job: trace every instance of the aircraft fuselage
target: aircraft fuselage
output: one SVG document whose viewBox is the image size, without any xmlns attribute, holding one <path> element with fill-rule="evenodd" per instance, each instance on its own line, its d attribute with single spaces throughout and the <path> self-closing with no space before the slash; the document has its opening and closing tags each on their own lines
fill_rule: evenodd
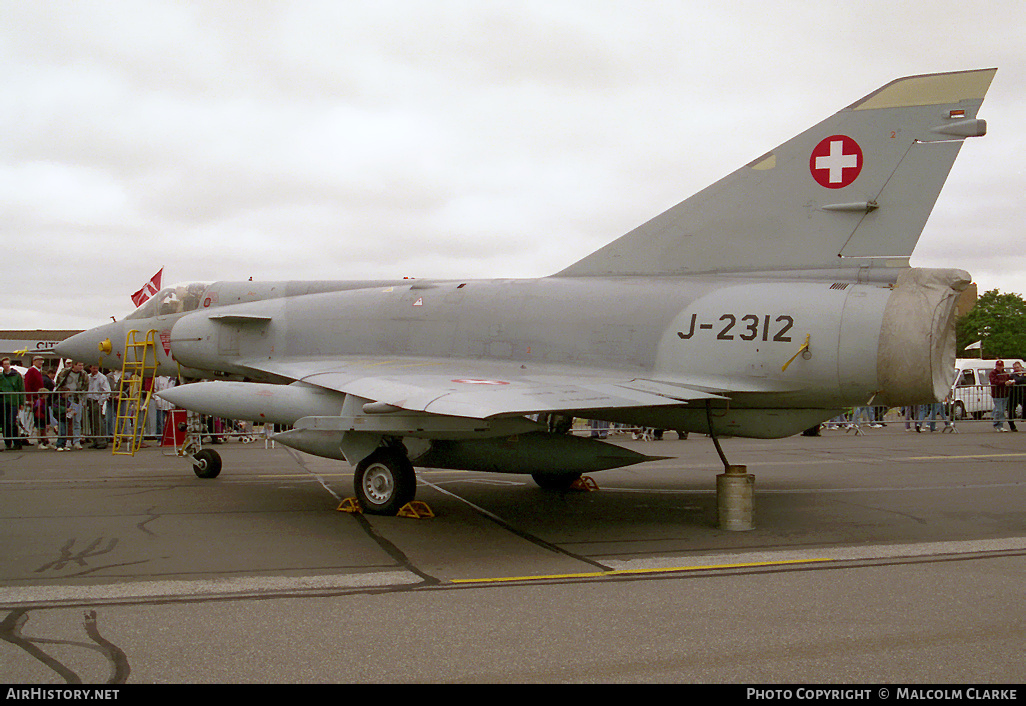
<svg viewBox="0 0 1026 706">
<path fill-rule="evenodd" d="M 718 414 L 737 418 L 722 431 L 755 436 L 785 436 L 826 411 L 864 404 L 884 390 L 877 373 L 885 312 L 894 292 L 891 284 L 725 277 L 639 279 L 586 277 L 479 281 L 421 281 L 247 303 L 188 314 L 175 323 L 169 340 L 174 357 L 185 366 L 260 379 L 273 379 L 273 361 L 366 356 L 429 369 L 433 360 L 517 363 L 526 375 L 535 364 L 553 368 L 615 370 L 639 380 L 656 378 L 715 393 L 730 390 L 729 400 L 716 404 Z M 593 417 L 699 430 L 706 425 L 704 406 L 681 406 L 676 409 L 595 411 Z M 769 410 L 808 410 L 769 422 Z M 924 345 L 910 337 L 908 350 Z"/>
</svg>

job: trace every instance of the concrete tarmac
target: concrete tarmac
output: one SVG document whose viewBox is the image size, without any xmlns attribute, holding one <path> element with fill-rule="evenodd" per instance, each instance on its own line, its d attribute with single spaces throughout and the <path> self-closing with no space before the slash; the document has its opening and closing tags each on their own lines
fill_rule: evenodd
<svg viewBox="0 0 1026 706">
<path fill-rule="evenodd" d="M 0 672 L 7 683 L 237 683 L 548 682 L 951 683 L 1024 681 L 1026 572 L 1026 433 L 996 434 L 987 422 L 959 425 L 959 433 L 904 433 L 901 425 L 773 441 L 723 439 L 726 456 L 756 476 L 755 530 L 733 533 L 717 528 L 715 476 L 723 470 L 710 440 L 702 436 L 647 442 L 613 436 L 613 442 L 668 459 L 594 474 L 599 491 L 543 492 L 529 477 L 418 469 L 418 495 L 437 515 L 430 520 L 338 513 L 339 500 L 352 494 L 352 471 L 343 464 L 257 443 L 220 445 L 225 467 L 219 479 L 198 480 L 188 463 L 155 446 L 128 458 L 93 449 L 61 453 L 34 449 L 0 453 Z"/>
</svg>

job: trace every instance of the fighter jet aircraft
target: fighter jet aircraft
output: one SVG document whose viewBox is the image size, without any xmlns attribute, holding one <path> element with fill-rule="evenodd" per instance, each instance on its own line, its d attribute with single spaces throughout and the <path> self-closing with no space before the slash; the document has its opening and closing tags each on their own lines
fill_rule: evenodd
<svg viewBox="0 0 1026 706">
<path fill-rule="evenodd" d="M 987 124 L 976 116 L 996 69 L 909 76 L 889 83 L 555 275 L 527 280 L 399 280 L 387 282 L 225 283 L 162 292 L 128 320 L 82 333 L 58 346 L 59 354 L 93 362 L 100 343 L 104 365 L 123 352 L 116 341 L 126 326 L 160 331 L 163 369 L 203 377 L 236 378 L 180 386 L 161 396 L 184 408 L 219 416 L 293 425 L 275 438 L 288 446 L 355 465 L 355 493 L 366 512 L 392 515 L 416 494 L 415 466 L 532 474 L 543 487 L 563 487 L 582 473 L 645 461 L 648 457 L 610 444 L 551 432 L 534 415 L 564 415 L 713 434 L 767 438 L 790 436 L 857 404 L 897 405 L 942 400 L 953 380 L 955 301 L 971 279 L 963 270 L 909 268 L 909 258 L 965 138 L 985 135 Z M 220 463 L 208 458 L 198 473 L 215 476 Z"/>
</svg>

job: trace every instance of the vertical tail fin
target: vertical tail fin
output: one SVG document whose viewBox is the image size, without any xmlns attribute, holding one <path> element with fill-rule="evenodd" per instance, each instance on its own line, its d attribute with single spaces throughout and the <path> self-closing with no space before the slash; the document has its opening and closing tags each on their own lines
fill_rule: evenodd
<svg viewBox="0 0 1026 706">
<path fill-rule="evenodd" d="M 906 260 L 910 257 L 965 137 L 985 135 L 987 124 L 976 115 L 997 69 L 909 76 L 889 83 L 742 168 L 560 272 L 557 276 L 656 275 L 839 268 L 850 257 L 853 267 L 883 258 Z"/>
</svg>

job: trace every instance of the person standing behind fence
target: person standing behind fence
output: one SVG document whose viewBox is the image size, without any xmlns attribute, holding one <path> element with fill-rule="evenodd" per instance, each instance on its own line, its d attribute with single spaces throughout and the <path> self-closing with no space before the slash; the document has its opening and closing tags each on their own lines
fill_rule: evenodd
<svg viewBox="0 0 1026 706">
<path fill-rule="evenodd" d="M 45 399 L 41 400 L 41 389 L 45 395 L 44 375 L 42 371 L 43 357 L 38 355 L 33 357 L 32 365 L 27 371 L 24 377 L 24 384 L 26 395 L 26 403 L 33 411 L 33 416 L 35 427 L 32 433 L 32 438 L 38 438 L 38 448 L 43 449 L 48 448 L 46 437 L 47 417 L 45 413 Z"/>
<path fill-rule="evenodd" d="M 122 371 L 118 369 L 112 369 L 106 375 L 111 391 L 111 396 L 109 408 L 107 416 L 107 437 L 113 440 L 116 428 L 116 422 L 119 414 L 124 415 L 124 409 L 120 396 L 120 384 Z"/>
<path fill-rule="evenodd" d="M 920 419 L 920 405 L 912 405 L 903 408 L 903 414 L 905 421 L 905 431 L 909 432 L 913 431 L 913 424 L 915 432 L 921 432 Z"/>
<path fill-rule="evenodd" d="M 1013 365 L 1011 376 L 1013 383 L 1009 396 L 1008 417 L 1011 419 L 1021 419 L 1026 420 L 1026 370 L 1020 362 L 1016 361 Z M 1022 405 L 1022 411 L 1017 414 L 1017 408 Z"/>
<path fill-rule="evenodd" d="M 147 437 L 153 437 L 160 434 L 156 430 L 156 400 L 152 398 L 153 387 L 155 378 L 151 376 L 144 379 L 141 395 L 144 400 L 149 396 L 149 403 L 147 407 L 145 417 L 142 421 L 144 425 L 144 435 Z"/>
<path fill-rule="evenodd" d="M 989 379 L 994 406 L 992 417 L 995 430 L 1001 432 L 1007 431 L 1003 425 L 1006 419 L 1006 415 L 1009 393 L 1014 382 L 1009 373 L 1004 370 L 1003 360 L 995 360 L 995 367 L 989 374 Z M 1014 421 L 1008 420 L 1011 431 L 1017 431 Z"/>
<path fill-rule="evenodd" d="M 936 402 L 924 405 L 923 427 L 928 420 L 931 433 L 936 431 L 936 420 L 939 418 L 943 420 L 945 429 L 951 426 L 951 422 L 945 409 L 945 403 Z"/>
<path fill-rule="evenodd" d="M 173 409 L 173 405 L 158 397 L 151 401 L 156 410 L 156 418 L 155 431 L 159 440 L 163 438 L 165 422 L 165 417 L 168 411 Z M 153 394 L 168 390 L 175 386 L 176 380 L 167 376 L 156 376 L 153 382 Z"/>
<path fill-rule="evenodd" d="M 56 404 L 58 411 L 58 434 L 57 451 L 67 450 L 69 434 L 72 442 L 72 448 L 81 450 L 82 406 L 83 401 L 82 394 L 88 391 L 88 378 L 83 369 L 84 363 L 75 360 L 70 368 L 66 368 L 59 373 L 56 380 L 57 396 Z"/>
<path fill-rule="evenodd" d="M 18 411 L 25 405 L 24 382 L 20 374 L 12 368 L 10 358 L 4 357 L 0 362 L 2 369 L 0 376 L 0 402 L 2 417 L 0 424 L 6 450 L 20 450 L 23 445 L 18 431 L 17 420 Z"/>
<path fill-rule="evenodd" d="M 56 436 L 58 428 L 54 414 L 54 408 L 53 404 L 55 385 L 54 379 L 55 371 L 47 369 L 43 371 L 43 388 L 38 391 L 38 397 L 35 408 L 37 423 L 41 429 L 41 433 L 44 441 L 48 445 L 43 448 L 55 448 L 56 439 L 52 442 L 48 441 L 50 430 Z"/>
<path fill-rule="evenodd" d="M 103 449 L 107 448 L 108 442 L 104 411 L 110 398 L 111 391 L 108 379 L 99 369 L 98 365 L 92 364 L 89 368 L 87 404 L 87 415 L 90 422 L 91 433 L 94 438 L 90 448 Z"/>
</svg>

